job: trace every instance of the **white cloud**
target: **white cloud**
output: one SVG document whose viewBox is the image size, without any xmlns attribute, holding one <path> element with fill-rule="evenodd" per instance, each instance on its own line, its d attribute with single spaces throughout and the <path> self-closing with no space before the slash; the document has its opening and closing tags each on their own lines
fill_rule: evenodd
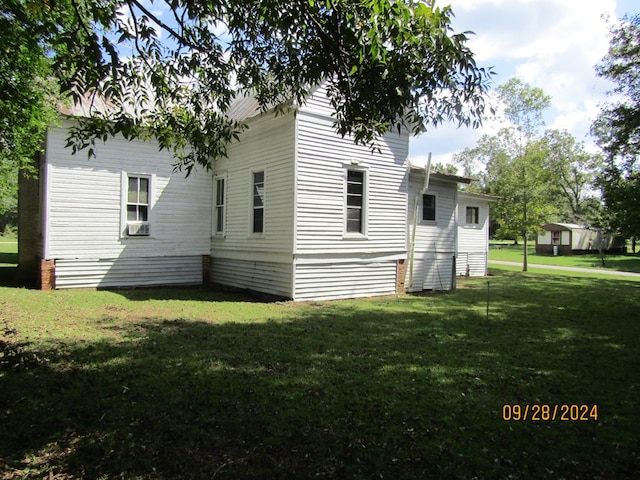
<svg viewBox="0 0 640 480">
<path fill-rule="evenodd" d="M 502 84 L 512 77 L 517 77 L 530 84 L 539 88 L 552 97 L 552 106 L 546 114 L 547 127 L 568 129 L 579 141 L 587 140 L 590 124 L 599 111 L 598 104 L 605 100 L 606 93 L 612 86 L 596 76 L 594 67 L 606 53 L 609 45 L 607 16 L 614 19 L 621 15 L 621 10 L 635 8 L 632 0 L 462 0 L 453 4 L 454 15 L 453 28 L 457 31 L 475 31 L 468 43 L 480 66 L 493 66 L 496 74 L 493 80 L 493 86 Z M 455 130 L 455 125 L 426 133 L 424 139 L 414 139 L 410 147 L 410 158 L 425 158 L 427 147 L 436 152 L 449 152 L 449 157 L 467 147 L 473 147 L 481 133 L 470 130 Z"/>
</svg>

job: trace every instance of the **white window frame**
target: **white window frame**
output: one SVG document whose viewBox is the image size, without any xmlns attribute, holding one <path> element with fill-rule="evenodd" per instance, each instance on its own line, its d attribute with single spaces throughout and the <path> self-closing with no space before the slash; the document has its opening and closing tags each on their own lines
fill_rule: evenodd
<svg viewBox="0 0 640 480">
<path fill-rule="evenodd" d="M 261 168 L 252 169 L 250 173 L 250 179 L 249 184 L 250 188 L 249 203 L 249 226 L 248 224 L 249 235 L 253 237 L 264 237 L 266 229 L 266 217 L 267 197 L 266 193 L 267 177 L 267 171 L 265 167 Z M 259 173 L 263 173 L 262 190 L 262 205 L 257 207 L 254 204 L 255 175 Z M 256 210 L 262 210 L 262 231 L 254 232 L 255 222 L 255 214 Z"/>
<path fill-rule="evenodd" d="M 420 209 L 419 216 L 421 224 L 437 224 L 439 207 L 439 203 L 438 192 L 427 191 L 421 194 L 420 203 Z M 424 219 L 425 206 L 424 205 L 424 196 L 429 195 L 434 197 L 435 203 L 434 220 L 428 220 Z"/>
<path fill-rule="evenodd" d="M 227 207 L 227 201 L 228 183 L 226 174 L 223 174 L 214 176 L 213 212 L 212 227 L 214 236 L 226 236 Z M 223 182 L 223 191 L 221 199 L 219 197 L 219 181 Z M 219 217 L 220 211 L 222 215 L 222 229 L 218 231 Z M 218 203 L 222 200 L 222 203 Z"/>
<path fill-rule="evenodd" d="M 154 204 L 155 200 L 155 175 L 142 173 L 128 172 L 123 171 L 121 177 L 121 238 L 134 239 L 145 239 L 152 238 Z M 128 199 L 129 187 L 129 178 L 148 179 L 148 186 L 147 221 L 128 221 L 128 206 L 131 204 Z M 130 226 L 146 226 L 147 232 L 143 234 L 129 234 Z"/>
<path fill-rule="evenodd" d="M 481 209 L 479 205 L 465 205 L 465 225 L 471 227 L 479 227 L 480 225 L 480 221 Z M 469 222 L 468 219 L 468 210 L 470 209 L 474 209 L 477 211 L 477 215 L 476 222 Z"/>
<path fill-rule="evenodd" d="M 366 239 L 368 235 L 369 197 L 369 185 L 370 181 L 368 168 L 359 166 L 354 164 L 345 165 L 343 177 L 344 193 L 344 197 L 343 201 L 344 205 L 343 215 L 344 219 L 343 228 L 343 237 L 349 239 Z M 359 232 L 354 232 L 348 231 L 348 219 L 349 203 L 348 180 L 350 171 L 362 173 L 362 188 L 361 223 Z"/>
</svg>

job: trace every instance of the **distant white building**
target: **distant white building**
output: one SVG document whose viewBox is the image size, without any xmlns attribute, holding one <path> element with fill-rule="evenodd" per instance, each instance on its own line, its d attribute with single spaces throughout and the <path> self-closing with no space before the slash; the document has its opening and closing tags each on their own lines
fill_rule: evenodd
<svg viewBox="0 0 640 480">
<path fill-rule="evenodd" d="M 448 289 L 455 274 L 485 275 L 486 271 L 488 200 L 458 191 L 457 184 L 470 182 L 465 178 L 433 173 L 427 191 L 421 193 L 424 171 L 407 166 L 409 132 L 390 133 L 379 139 L 380 152 L 337 135 L 324 87 L 315 88 L 305 104 L 293 106 L 288 114 L 262 113 L 252 98 L 240 99 L 232 111 L 250 126 L 229 149 L 228 158 L 216 160 L 212 172 L 195 172 L 188 178 L 172 171 L 173 158 L 153 141 L 112 139 L 95 149 L 96 158 L 88 159 L 85 154 L 72 155 L 64 143 L 73 118 L 48 131 L 38 180 L 21 179 L 21 264 L 29 265 L 44 288 L 140 286 L 214 283 L 253 290 L 298 300 L 343 298 L 392 294 L 406 290 Z M 414 205 L 418 207 L 419 218 L 412 243 Z"/>
<path fill-rule="evenodd" d="M 566 255 L 596 252 L 600 250 L 607 252 L 625 253 L 626 249 L 625 243 L 615 235 L 608 234 L 599 229 L 583 225 L 567 223 L 550 223 L 542 226 L 542 232 L 539 233 L 536 240 L 536 254 L 561 255 Z"/>
</svg>

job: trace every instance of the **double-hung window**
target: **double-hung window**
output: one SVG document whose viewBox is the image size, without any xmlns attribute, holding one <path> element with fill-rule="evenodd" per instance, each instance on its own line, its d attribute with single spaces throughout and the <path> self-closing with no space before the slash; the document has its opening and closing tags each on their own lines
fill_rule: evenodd
<svg viewBox="0 0 640 480">
<path fill-rule="evenodd" d="M 475 206 L 467 206 L 466 209 L 466 224 L 473 225 L 478 225 L 479 223 L 479 207 Z"/>
<path fill-rule="evenodd" d="M 365 204 L 365 172 L 358 170 L 347 170 L 347 186 L 346 209 L 346 233 L 357 233 L 364 234 Z"/>
<path fill-rule="evenodd" d="M 214 230 L 216 234 L 223 234 L 225 225 L 225 177 L 217 177 L 215 183 L 216 187 L 215 206 L 215 218 L 214 220 L 215 230 Z"/>
<path fill-rule="evenodd" d="M 260 234 L 264 233 L 264 220 L 265 198 L 265 171 L 252 172 L 252 233 L 256 234 Z"/>
<path fill-rule="evenodd" d="M 423 194 L 423 198 L 422 221 L 436 221 L 436 199 L 437 201 L 436 195 L 430 194 Z"/>
<path fill-rule="evenodd" d="M 126 236 L 148 236 L 150 233 L 150 215 L 151 205 L 150 203 L 151 197 L 150 193 L 151 181 L 150 177 L 137 175 L 127 175 L 126 208 Z"/>
</svg>

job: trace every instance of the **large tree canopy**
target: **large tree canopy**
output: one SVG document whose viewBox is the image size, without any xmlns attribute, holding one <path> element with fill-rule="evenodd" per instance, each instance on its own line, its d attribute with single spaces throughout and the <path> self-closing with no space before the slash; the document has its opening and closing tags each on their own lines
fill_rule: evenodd
<svg viewBox="0 0 640 480">
<path fill-rule="evenodd" d="M 72 143 L 75 149 L 89 146 L 91 139 L 104 138 L 119 133 L 129 138 L 152 134 L 158 138 L 162 148 L 173 148 L 179 165 L 189 172 L 194 165 L 210 166 L 212 159 L 225 155 L 226 145 L 236 137 L 244 126 L 225 115 L 234 96 L 251 93 L 264 109 L 303 100 L 311 88 L 326 79 L 329 83 L 329 96 L 336 113 L 336 130 L 362 143 L 373 143 L 376 135 L 401 126 L 436 125 L 447 120 L 478 126 L 485 109 L 484 95 L 492 72 L 478 67 L 466 43 L 468 33 L 453 33 L 450 7 L 437 8 L 432 1 L 354 0 L 243 0 L 7 0 L 0 9 L 0 17 L 11 23 L 25 18 L 38 48 L 51 61 L 50 73 L 58 82 L 62 96 L 71 96 L 74 100 L 101 99 L 109 108 L 96 109 L 73 133 Z"/>
<path fill-rule="evenodd" d="M 53 120 L 56 114 L 53 99 L 55 95 L 55 84 L 50 79 L 50 62 L 43 47 L 39 40 L 42 36 L 42 32 L 30 12 L 14 1 L 6 0 L 0 16 L 0 223 L 4 214 L 15 215 L 17 210 L 18 169 L 29 165 L 33 156 L 41 146 L 45 129 Z"/>
<path fill-rule="evenodd" d="M 638 208 L 638 202 L 640 190 L 640 172 L 637 160 L 640 153 L 640 14 L 624 19 L 611 31 L 610 48 L 608 54 L 597 67 L 598 74 L 613 81 L 615 85 L 611 102 L 604 107 L 592 127 L 592 132 L 605 153 L 607 160 L 599 179 L 611 228 L 617 230 L 626 237 L 640 238 L 640 216 Z"/>
<path fill-rule="evenodd" d="M 618 157 L 625 162 L 625 167 L 632 168 L 640 151 L 640 13 L 630 18 L 623 19 L 618 26 L 611 30 L 610 48 L 608 53 L 596 68 L 598 75 L 613 81 L 615 85 L 612 101 L 604 107 L 593 125 L 592 130 L 599 143 L 609 158 Z"/>
<path fill-rule="evenodd" d="M 501 197 L 501 200 L 491 205 L 491 215 L 500 225 L 500 233 L 504 236 L 514 238 L 522 235 L 524 242 L 523 270 L 527 271 L 527 243 L 529 235 L 537 230 L 540 226 L 555 211 L 550 191 L 551 170 L 547 168 L 545 144 L 541 139 L 541 129 L 544 124 L 542 114 L 550 104 L 550 98 L 540 89 L 514 78 L 497 88 L 507 125 L 492 136 L 486 135 L 481 138 L 475 148 L 466 150 L 454 157 L 455 161 L 463 166 L 465 173 L 477 176 L 485 192 Z"/>
<path fill-rule="evenodd" d="M 558 220 L 574 223 L 583 223 L 593 225 L 597 218 L 600 201 L 593 194 L 597 170 L 602 167 L 603 163 L 602 155 L 587 152 L 583 143 L 578 142 L 568 131 L 552 129 L 546 131 L 542 140 L 546 158 L 545 165 L 552 175 L 552 182 L 549 188 L 549 193 L 553 195 L 558 211 Z"/>
</svg>

